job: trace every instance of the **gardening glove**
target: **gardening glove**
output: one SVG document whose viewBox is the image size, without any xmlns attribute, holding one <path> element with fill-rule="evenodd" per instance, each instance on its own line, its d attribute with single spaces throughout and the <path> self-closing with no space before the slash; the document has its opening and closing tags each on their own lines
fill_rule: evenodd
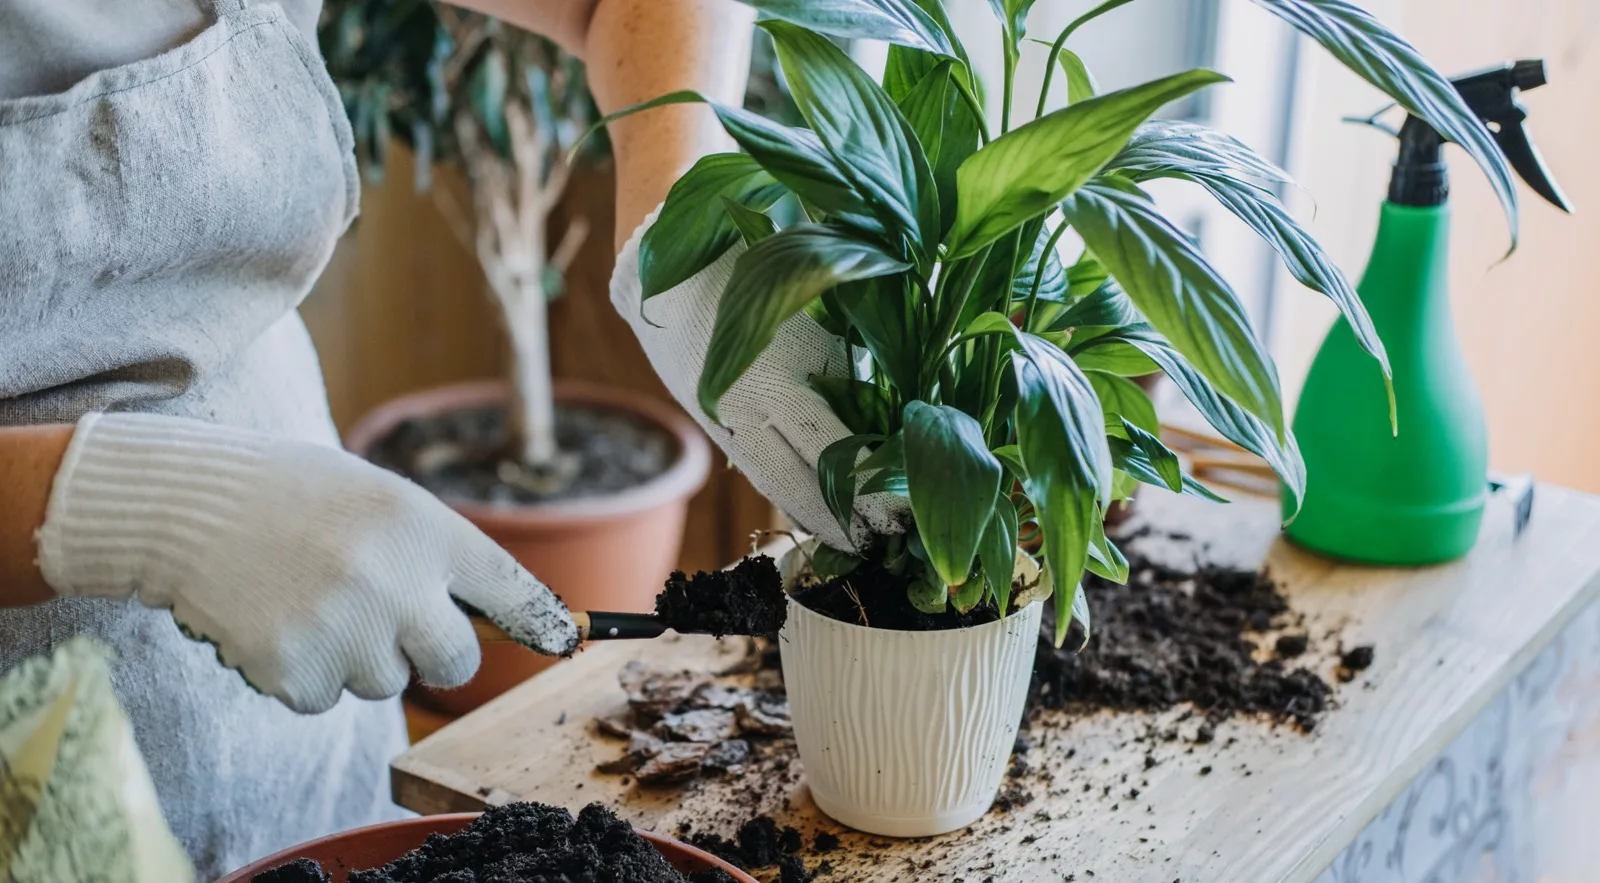
<svg viewBox="0 0 1600 883">
<path fill-rule="evenodd" d="M 779 327 L 776 338 L 720 401 L 721 426 L 714 423 L 699 408 L 696 389 L 709 344 L 720 296 L 745 245 L 738 244 L 704 271 L 641 306 L 639 251 L 641 238 L 659 214 L 659 208 L 640 224 L 619 255 L 611 282 L 611 302 L 630 325 L 656 371 L 680 405 L 694 417 L 738 469 L 793 522 L 838 550 L 862 549 L 874 534 L 902 533 L 910 514 L 906 499 L 886 493 L 857 497 L 848 535 L 821 496 L 816 464 L 821 452 L 832 443 L 852 434 L 808 383 L 810 375 L 849 376 L 846 342 L 824 330 L 803 312 L 795 315 Z"/>
<path fill-rule="evenodd" d="M 561 600 L 470 523 L 417 485 L 335 448 L 184 419 L 136 414 L 89 414 L 80 421 L 57 474 L 38 542 L 40 572 L 58 595 L 126 599 L 133 596 L 148 607 L 168 609 L 188 635 L 215 644 L 221 663 L 239 670 L 249 684 L 302 713 L 331 709 L 344 689 L 368 700 L 395 696 L 406 686 L 412 666 L 426 683 L 448 687 L 464 684 L 479 666 L 479 642 L 457 599 L 483 612 L 516 640 L 547 654 L 566 655 L 577 647 L 578 633 Z"/>
</svg>

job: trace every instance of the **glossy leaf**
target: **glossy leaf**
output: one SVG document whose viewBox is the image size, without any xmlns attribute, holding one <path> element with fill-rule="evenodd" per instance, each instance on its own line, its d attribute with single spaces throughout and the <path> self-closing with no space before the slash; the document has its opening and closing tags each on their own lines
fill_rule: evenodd
<svg viewBox="0 0 1600 883">
<path fill-rule="evenodd" d="M 834 549 L 826 544 L 819 544 L 812 553 L 812 573 L 817 579 L 826 581 L 852 573 L 864 563 L 864 559 L 853 553 Z"/>
<path fill-rule="evenodd" d="M 1195 244 L 1158 211 L 1148 197 L 1131 184 L 1104 177 L 1088 184 L 1062 204 L 1062 210 L 1100 262 L 1106 266 L 1146 319 L 1216 387 L 1267 423 L 1280 441 L 1287 434 L 1276 370 L 1256 339 L 1243 307 L 1228 284 L 1203 256 Z"/>
<path fill-rule="evenodd" d="M 846 427 L 857 433 L 886 433 L 890 425 L 890 403 L 884 391 L 875 384 L 846 377 L 811 375 L 808 379 L 808 385 L 825 399 L 833 412 Z"/>
<path fill-rule="evenodd" d="M 1055 456 L 1071 463 L 1072 472 L 1086 477 L 1086 481 L 1097 490 L 1100 503 L 1104 506 L 1110 485 L 1111 462 L 1104 431 L 1104 412 L 1091 381 L 1066 354 L 1049 342 L 1037 336 L 1019 331 L 1016 335 L 1020 347 L 1013 355 L 1015 362 L 1026 362 L 1039 372 L 1031 392 L 1021 389 L 1022 372 L 1018 370 L 1019 394 L 1024 401 L 1030 394 L 1045 394 L 1068 442 Z M 1026 443 L 1022 443 L 1024 463 L 1031 468 Z"/>
<path fill-rule="evenodd" d="M 958 202 L 955 223 L 950 236 L 952 257 L 971 255 L 1028 220 L 1042 215 L 1089 180 L 1121 149 L 1140 123 L 1167 103 L 1214 83 L 1228 79 L 1212 71 L 1193 70 L 1069 106 L 1019 127 L 978 150 L 959 167 L 957 178 Z"/>
<path fill-rule="evenodd" d="M 1411 44 L 1389 30 L 1364 9 L 1345 0 L 1254 0 L 1320 44 L 1349 69 L 1395 100 L 1401 107 L 1429 124 L 1448 139 L 1464 147 L 1486 174 L 1504 210 L 1511 232 L 1511 249 L 1516 250 L 1519 226 L 1519 209 L 1514 177 L 1507 159 L 1496 144 L 1491 133 L 1449 80 L 1435 70 Z"/>
<path fill-rule="evenodd" d="M 1019 526 L 1016 509 L 1007 493 L 1003 489 L 997 496 L 995 506 L 977 551 L 984 579 L 978 581 L 986 584 L 995 597 L 996 608 L 1003 616 L 1009 613 L 1012 584 L 1017 556 Z"/>
<path fill-rule="evenodd" d="M 1287 172 L 1232 136 L 1192 122 L 1168 120 L 1151 120 L 1141 125 L 1123 148 L 1107 165 L 1108 169 L 1130 172 L 1138 180 L 1178 173 L 1207 173 L 1254 180 L 1267 184 L 1293 184 Z"/>
<path fill-rule="evenodd" d="M 1103 373 L 1090 371 L 1086 375 L 1098 398 L 1109 425 L 1115 425 L 1119 418 L 1135 425 L 1150 433 L 1159 433 L 1159 421 L 1150 398 L 1138 385 L 1122 377 Z"/>
<path fill-rule="evenodd" d="M 726 132 L 756 163 L 805 202 L 828 214 L 830 219 L 837 220 L 886 241 L 891 239 L 860 193 L 816 135 L 809 130 L 787 127 L 749 111 L 720 105 L 690 89 L 664 95 L 608 115 L 596 123 L 578 142 L 580 146 L 588 135 L 619 119 L 662 106 L 686 103 L 706 103 L 712 108 Z"/>
<path fill-rule="evenodd" d="M 1097 336 L 1088 340 L 1081 349 L 1070 343 L 1068 349 L 1078 366 L 1087 372 L 1098 372 L 1124 377 L 1141 377 L 1159 372 L 1159 367 L 1140 350 L 1124 341 Z M 1090 332 L 1094 328 L 1081 329 Z M 1074 345 L 1078 335 L 1074 335 Z"/>
<path fill-rule="evenodd" d="M 739 240 L 738 228 L 719 198 L 726 198 L 757 211 L 768 209 L 784 193 L 784 188 L 749 156 L 738 154 L 714 154 L 702 158 L 672 186 L 655 223 L 640 237 L 639 262 L 643 299 L 671 289 L 706 268 Z"/>
<path fill-rule="evenodd" d="M 922 355 L 921 343 L 916 337 L 913 316 L 903 279 L 881 278 L 841 286 L 835 293 L 835 300 L 853 328 L 861 337 L 876 363 L 884 370 L 896 388 L 908 395 L 917 389 Z"/>
<path fill-rule="evenodd" d="M 1122 552 L 1105 534 L 1103 522 L 1097 518 L 1088 548 L 1088 569 L 1102 578 L 1118 584 L 1126 584 L 1129 576 L 1129 564 Z M 1087 630 L 1087 622 L 1082 623 Z"/>
<path fill-rule="evenodd" d="M 908 599 L 915 608 L 921 612 L 932 615 L 936 615 L 945 611 L 949 604 L 949 593 L 947 587 L 940 579 L 939 575 L 930 568 L 925 568 L 909 585 L 907 591 Z"/>
<path fill-rule="evenodd" d="M 898 232 L 924 252 L 930 252 L 939 239 L 938 197 L 929 162 L 905 118 L 892 99 L 841 50 L 826 38 L 786 22 L 768 21 L 761 26 L 773 37 L 778 57 L 796 105 L 846 177 L 889 230 Z"/>
<path fill-rule="evenodd" d="M 1183 487 L 1183 475 L 1180 461 L 1175 452 L 1166 447 L 1159 437 L 1159 432 L 1151 432 L 1124 414 L 1123 418 L 1123 427 L 1135 449 L 1143 453 L 1166 487 L 1175 492 L 1180 492 Z"/>
<path fill-rule="evenodd" d="M 1059 63 L 1067 80 L 1069 105 L 1092 99 L 1097 93 L 1097 88 L 1093 77 L 1080 56 L 1070 50 L 1064 49 L 1059 54 Z"/>
<path fill-rule="evenodd" d="M 758 10 L 763 16 L 788 22 L 818 33 L 849 39 L 876 40 L 942 55 L 954 55 L 954 49 L 945 29 L 914 0 L 739 0 Z"/>
<path fill-rule="evenodd" d="M 756 244 L 739 257 L 720 300 L 698 387 L 698 401 L 706 415 L 716 421 L 718 401 L 773 340 L 778 328 L 824 291 L 846 282 L 901 272 L 908 265 L 836 228 L 803 223 L 786 229 Z"/>
<path fill-rule="evenodd" d="M 1095 500 L 1101 492 L 1096 473 L 1075 443 L 1095 439 L 1103 449 L 1105 442 L 1102 417 L 1088 382 L 1078 375 L 1067 414 L 1059 410 L 1053 384 L 1035 363 L 1020 352 L 1013 355 L 1019 391 L 1015 417 L 1018 440 L 1025 472 L 1023 486 L 1036 511 L 1045 560 L 1055 587 L 1055 640 L 1058 647 L 1063 642 L 1069 629 L 1071 612 L 1088 556 L 1088 545 L 1101 514 Z M 1109 465 L 1105 472 L 1105 491 L 1109 493 Z"/>
<path fill-rule="evenodd" d="M 1068 296 L 1068 274 L 1057 251 L 1050 247 L 1050 236 L 1040 235 L 1036 240 L 1023 266 L 1014 276 L 1012 293 L 1016 299 L 1027 299 L 1031 294 L 1036 278 L 1039 283 L 1039 299 L 1045 301 L 1065 301 Z M 1038 270 L 1041 258 L 1045 265 L 1042 273 Z"/>
<path fill-rule="evenodd" d="M 1091 613 L 1086 593 L 1080 590 L 1074 594 L 1071 609 L 1071 620 L 1079 625 L 1082 633 L 1082 640 L 1075 649 L 1075 652 L 1080 652 L 1087 646 L 1091 633 Z"/>
<path fill-rule="evenodd" d="M 1002 31 L 1013 48 L 1026 37 L 1026 20 L 1035 0 L 989 0 L 989 3 L 1001 25 Z"/>
<path fill-rule="evenodd" d="M 1263 458 L 1281 479 L 1290 496 L 1291 509 L 1296 512 L 1304 496 L 1306 480 L 1305 466 L 1293 434 L 1281 438 L 1263 422 L 1214 388 L 1178 351 L 1148 326 L 1134 326 L 1118 331 L 1118 336 L 1135 344 L 1155 361 L 1220 435 Z"/>
<path fill-rule="evenodd" d="M 913 513 L 930 562 L 947 585 L 960 586 L 967 580 L 982 537 L 988 525 L 1000 483 L 1001 467 L 986 445 L 980 423 L 957 409 L 914 401 L 906 406 L 903 423 L 905 466 Z"/>
<path fill-rule="evenodd" d="M 960 99 L 952 65 L 947 60 L 935 67 L 907 94 L 899 100 L 899 105 L 927 157 L 939 199 L 941 237 L 954 220 L 957 195 L 955 180 L 958 166 L 977 149 L 979 124 L 965 103 Z"/>
<path fill-rule="evenodd" d="M 886 493 L 909 498 L 909 484 L 903 468 L 886 468 L 873 473 L 858 489 L 858 495 L 867 496 L 878 493 Z"/>
<path fill-rule="evenodd" d="M 721 200 L 728 215 L 733 222 L 740 236 L 747 245 L 753 245 L 777 232 L 777 225 L 766 213 L 748 207 L 723 195 Z"/>
<path fill-rule="evenodd" d="M 824 500 L 846 536 L 850 536 L 854 512 L 853 508 L 857 490 L 857 479 L 852 472 L 863 447 L 883 441 L 883 436 L 871 434 L 858 434 L 841 439 L 829 445 L 818 455 L 817 468 L 820 489 Z"/>
<path fill-rule="evenodd" d="M 1138 446 L 1128 438 L 1114 436 L 1108 439 L 1119 475 L 1147 484 L 1172 490 L 1168 482 L 1168 475 L 1152 459 L 1148 447 L 1153 443 L 1166 453 L 1158 455 L 1176 460 L 1176 455 L 1157 440 L 1143 438 L 1144 449 Z M 1184 495 L 1196 497 L 1218 503 L 1228 503 L 1226 499 L 1216 494 L 1188 474 L 1180 471 L 1178 491 Z"/>
</svg>

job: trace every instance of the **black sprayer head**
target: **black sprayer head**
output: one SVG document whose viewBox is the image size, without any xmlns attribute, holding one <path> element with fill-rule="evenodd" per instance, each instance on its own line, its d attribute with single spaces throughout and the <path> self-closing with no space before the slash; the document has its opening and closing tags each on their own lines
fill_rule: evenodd
<svg viewBox="0 0 1600 883">
<path fill-rule="evenodd" d="M 1484 121 L 1513 168 L 1540 196 L 1565 211 L 1572 209 L 1551 175 L 1523 125 L 1529 114 L 1517 99 L 1519 91 L 1538 88 L 1548 82 L 1543 60 L 1524 60 L 1460 77 L 1452 81 L 1469 107 Z M 1424 121 L 1411 115 L 1397 132 L 1376 120 L 1383 112 L 1371 118 L 1357 120 L 1398 136 L 1401 144 L 1390 185 L 1389 200 L 1397 205 L 1430 206 L 1446 203 L 1449 193 L 1448 171 L 1441 154 L 1446 139 Z"/>
</svg>

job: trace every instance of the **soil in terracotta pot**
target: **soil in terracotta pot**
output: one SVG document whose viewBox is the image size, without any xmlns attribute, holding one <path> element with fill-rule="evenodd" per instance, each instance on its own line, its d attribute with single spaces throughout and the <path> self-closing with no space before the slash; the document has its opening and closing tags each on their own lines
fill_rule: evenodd
<svg viewBox="0 0 1600 883">
<path fill-rule="evenodd" d="M 933 631 L 970 627 L 996 621 L 999 617 L 993 605 L 985 603 L 965 614 L 958 613 L 953 606 L 938 614 L 924 613 L 912 605 L 907 594 L 908 578 L 890 573 L 879 563 L 868 561 L 849 574 L 823 582 L 800 587 L 794 593 L 795 599 L 813 611 L 842 622 L 882 629 L 902 631 Z"/>
<path fill-rule="evenodd" d="M 545 474 L 505 459 L 507 430 L 505 409 L 497 406 L 469 408 L 423 418 L 406 419 L 365 453 L 371 462 L 412 479 L 443 499 L 483 503 L 528 504 L 607 495 L 635 487 L 667 471 L 678 454 L 675 438 L 660 426 L 623 411 L 583 405 L 557 404 L 556 435 L 562 457 L 557 467 Z"/>
<path fill-rule="evenodd" d="M 575 883 L 731 883 L 731 877 L 720 869 L 684 875 L 672 868 L 654 847 L 602 805 L 590 804 L 574 818 L 566 809 L 531 803 L 518 803 L 489 809 L 456 835 L 433 835 L 420 847 L 381 868 L 351 872 L 350 883 L 470 883 L 493 880 L 557 880 Z M 318 883 L 327 879 L 315 863 L 301 860 L 255 876 L 253 883 Z"/>
<path fill-rule="evenodd" d="M 782 577 L 773 559 L 765 555 L 746 557 L 730 570 L 698 573 L 688 578 L 681 572 L 673 572 L 655 600 L 655 612 L 667 626 L 681 633 L 702 633 L 716 636 L 735 635 L 755 636 L 774 635 L 782 629 L 788 613 Z"/>
</svg>

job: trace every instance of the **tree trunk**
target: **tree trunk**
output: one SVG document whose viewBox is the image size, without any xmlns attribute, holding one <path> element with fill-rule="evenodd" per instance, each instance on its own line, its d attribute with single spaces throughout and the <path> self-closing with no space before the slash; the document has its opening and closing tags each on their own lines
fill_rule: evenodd
<svg viewBox="0 0 1600 883">
<path fill-rule="evenodd" d="M 511 344 L 511 378 L 513 394 L 508 411 L 511 450 L 523 464 L 537 468 L 551 465 L 558 454 L 548 335 L 547 297 L 536 280 L 519 280 L 523 283 L 510 291 L 495 291 L 502 307 Z"/>
</svg>

